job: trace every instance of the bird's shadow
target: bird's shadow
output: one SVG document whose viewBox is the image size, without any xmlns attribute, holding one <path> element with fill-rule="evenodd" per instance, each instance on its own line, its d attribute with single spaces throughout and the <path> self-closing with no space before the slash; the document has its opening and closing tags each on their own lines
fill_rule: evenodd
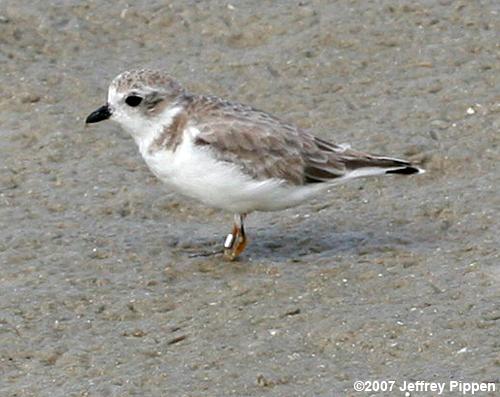
<svg viewBox="0 0 500 397">
<path fill-rule="evenodd" d="M 246 250 L 241 257 L 239 261 L 256 260 L 264 260 L 283 261 L 314 256 L 318 258 L 327 258 L 337 255 L 365 255 L 392 250 L 411 249 L 412 244 L 421 244 L 415 238 L 415 234 L 405 228 L 386 230 L 390 226 L 384 225 L 366 225 L 362 230 L 340 230 L 335 225 L 320 223 L 312 220 L 302 222 L 293 226 L 275 224 L 268 227 L 251 228 L 247 229 L 248 245 Z M 206 258 L 222 256 L 222 238 L 215 239 L 207 236 L 199 236 L 195 245 L 191 250 L 185 250 L 182 256 L 193 258 Z"/>
<path fill-rule="evenodd" d="M 340 232 L 332 228 L 325 230 L 318 228 L 313 229 L 300 227 L 284 232 L 279 230 L 279 226 L 268 229 L 261 229 L 254 232 L 248 248 L 249 254 L 254 259 L 272 258 L 275 260 L 280 260 L 315 255 L 326 256 L 334 254 L 346 253 L 353 254 L 358 252 L 360 246 L 366 246 L 371 238 L 370 233 L 359 231 Z"/>
</svg>

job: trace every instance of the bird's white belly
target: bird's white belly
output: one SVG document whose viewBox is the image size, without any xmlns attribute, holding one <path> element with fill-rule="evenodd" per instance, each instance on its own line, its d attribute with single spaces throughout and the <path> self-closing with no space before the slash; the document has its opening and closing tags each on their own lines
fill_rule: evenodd
<svg viewBox="0 0 500 397">
<path fill-rule="evenodd" d="M 217 161 L 208 148 L 195 146 L 190 139 L 184 139 L 175 151 L 164 150 L 153 153 L 142 153 L 147 164 L 153 173 L 171 188 L 184 195 L 196 199 L 209 206 L 237 213 L 247 213 L 253 211 L 270 211 L 282 209 L 299 204 L 312 196 L 326 189 L 312 186 L 291 186 L 280 180 L 274 179 L 258 181 L 243 173 L 236 165 L 227 162 Z"/>
</svg>

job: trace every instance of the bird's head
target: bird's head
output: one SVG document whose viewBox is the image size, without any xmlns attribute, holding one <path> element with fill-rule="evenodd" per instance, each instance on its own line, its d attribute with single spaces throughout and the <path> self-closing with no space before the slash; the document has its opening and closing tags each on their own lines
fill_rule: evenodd
<svg viewBox="0 0 500 397">
<path fill-rule="evenodd" d="M 121 126 L 135 137 L 149 130 L 167 110 L 173 108 L 178 101 L 185 93 L 183 87 L 165 72 L 155 70 L 141 69 L 142 70 L 127 71 L 120 74 L 111 82 L 108 92 L 107 103 L 90 114 L 86 120 L 86 124 L 99 122 L 108 119 L 118 122 Z"/>
</svg>

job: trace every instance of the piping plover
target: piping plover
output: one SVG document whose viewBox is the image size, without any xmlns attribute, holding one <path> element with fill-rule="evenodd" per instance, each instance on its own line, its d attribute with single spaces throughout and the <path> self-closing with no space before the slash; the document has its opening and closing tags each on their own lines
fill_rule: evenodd
<svg viewBox="0 0 500 397">
<path fill-rule="evenodd" d="M 253 211 L 275 211 L 298 205 L 311 198 L 320 195 L 336 184 L 360 177 L 393 174 L 405 175 L 423 173 L 422 169 L 408 161 L 354 150 L 347 145 L 338 145 L 317 137 L 302 129 L 267 113 L 249 106 L 216 97 L 191 94 L 169 75 L 161 71 L 143 69 L 121 73 L 111 83 L 106 104 L 89 115 L 85 123 L 94 123 L 108 119 L 118 122 L 134 139 L 142 156 L 152 172 L 173 190 L 213 207 L 234 213 L 234 225 L 224 244 L 224 255 L 233 261 L 244 250 L 247 241 L 243 222 L 247 214 Z"/>
</svg>

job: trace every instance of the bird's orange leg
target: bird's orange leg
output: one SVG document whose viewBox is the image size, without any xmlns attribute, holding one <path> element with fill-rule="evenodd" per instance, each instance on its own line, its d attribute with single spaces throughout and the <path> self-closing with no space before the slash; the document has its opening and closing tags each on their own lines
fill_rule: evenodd
<svg viewBox="0 0 500 397">
<path fill-rule="evenodd" d="M 247 244 L 247 241 L 243 223 L 246 216 L 246 214 L 236 214 L 234 218 L 234 223 L 232 233 L 227 236 L 224 245 L 224 254 L 225 258 L 231 261 L 235 260 L 244 250 Z"/>
</svg>

